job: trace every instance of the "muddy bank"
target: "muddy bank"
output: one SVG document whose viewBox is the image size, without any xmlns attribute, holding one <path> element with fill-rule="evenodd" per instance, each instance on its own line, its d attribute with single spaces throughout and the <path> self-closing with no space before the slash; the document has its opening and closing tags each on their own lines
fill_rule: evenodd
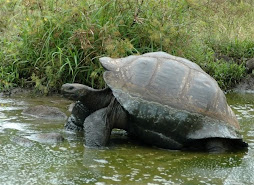
<svg viewBox="0 0 254 185">
<path fill-rule="evenodd" d="M 23 96 L 38 96 L 42 94 L 36 93 L 35 93 L 33 89 L 29 88 L 25 88 L 17 87 L 18 88 L 13 88 L 8 90 L 0 91 L 0 97 L 8 97 Z"/>
<path fill-rule="evenodd" d="M 14 87 L 16 88 L 12 88 L 7 90 L 1 91 L 0 89 L 0 97 L 17 97 L 24 96 L 33 97 L 50 96 L 61 96 L 61 94 L 56 92 L 53 92 L 48 94 L 44 94 L 33 89 L 34 88 L 30 88 Z"/>
<path fill-rule="evenodd" d="M 254 93 L 254 75 L 250 74 L 246 76 L 233 90 L 234 91 L 242 93 Z"/>
</svg>

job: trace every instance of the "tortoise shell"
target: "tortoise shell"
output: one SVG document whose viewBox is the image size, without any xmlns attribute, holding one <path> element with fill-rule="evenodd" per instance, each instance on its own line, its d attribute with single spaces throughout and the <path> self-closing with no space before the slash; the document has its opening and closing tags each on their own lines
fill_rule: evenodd
<svg viewBox="0 0 254 185">
<path fill-rule="evenodd" d="M 124 58 L 113 59 L 108 57 L 104 57 L 100 58 L 100 62 L 106 70 L 104 73 L 104 79 L 106 83 L 111 89 L 115 97 L 130 116 L 130 130 L 142 138 L 146 139 L 146 135 L 152 134 L 156 134 L 159 139 L 158 142 L 165 139 L 171 141 L 176 149 L 181 147 L 186 141 L 195 139 L 216 138 L 242 139 L 238 132 L 239 128 L 239 124 L 235 115 L 227 103 L 225 95 L 213 78 L 206 73 L 196 64 L 186 59 L 170 55 L 164 52 L 154 52 L 136 56 L 131 56 Z"/>
</svg>

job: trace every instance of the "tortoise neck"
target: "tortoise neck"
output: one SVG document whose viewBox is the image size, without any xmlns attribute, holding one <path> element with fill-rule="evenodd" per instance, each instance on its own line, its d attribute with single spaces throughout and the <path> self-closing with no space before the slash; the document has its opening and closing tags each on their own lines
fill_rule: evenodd
<svg viewBox="0 0 254 185">
<path fill-rule="evenodd" d="M 111 89 L 107 88 L 99 90 L 94 89 L 90 90 L 90 91 L 86 96 L 82 97 L 81 103 L 82 102 L 88 108 L 92 111 L 95 111 L 108 106 L 113 96 L 112 93 Z"/>
</svg>

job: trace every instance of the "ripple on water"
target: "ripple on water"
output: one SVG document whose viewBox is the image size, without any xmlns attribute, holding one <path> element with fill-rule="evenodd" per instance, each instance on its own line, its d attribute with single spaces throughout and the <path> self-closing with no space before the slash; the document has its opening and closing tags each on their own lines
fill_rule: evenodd
<svg viewBox="0 0 254 185">
<path fill-rule="evenodd" d="M 7 117 L 4 113 L 0 112 L 0 121 L 2 119 L 3 120 L 7 118 Z"/>
<path fill-rule="evenodd" d="M 27 107 L 11 107 L 5 106 L 1 106 L 0 109 L 0 111 L 10 111 L 19 110 L 23 110 Z"/>
<path fill-rule="evenodd" d="M 254 184 L 254 178 L 253 174 L 254 170 L 254 162 L 253 158 L 248 158 L 250 159 L 245 159 L 245 160 L 241 166 L 240 167 L 236 167 L 231 169 L 230 173 L 227 174 L 227 176 L 225 176 L 225 179 L 223 184 L 227 185 L 238 184 L 240 185 L 245 184 Z"/>
<path fill-rule="evenodd" d="M 23 101 L 20 101 L 12 99 L 4 99 L 0 98 L 0 111 L 4 111 L 19 110 L 23 110 L 25 107 L 26 109 L 27 103 Z"/>
<path fill-rule="evenodd" d="M 168 180 L 158 175 L 155 175 L 153 179 L 154 182 L 159 182 L 161 184 L 175 184 L 170 180 L 168 179 Z M 171 177 L 167 177 L 169 178 Z"/>
<path fill-rule="evenodd" d="M 3 104 L 9 104 L 14 103 L 16 102 L 12 99 L 4 98 L 0 98 L 0 105 Z"/>
<path fill-rule="evenodd" d="M 252 137 L 253 137 L 254 140 L 254 130 L 250 130 L 247 134 L 247 136 Z"/>
<path fill-rule="evenodd" d="M 5 130 L 0 136 L 0 164 L 1 162 L 0 184 L 66 184 L 70 185 L 89 184 L 103 185 L 106 184 L 209 184 L 254 184 L 254 126 L 250 120 L 253 119 L 254 106 L 249 103 L 245 104 L 235 104 L 232 107 L 243 125 L 243 129 L 244 137 L 247 137 L 250 147 L 245 156 L 228 154 L 215 156 L 211 155 L 196 153 L 178 152 L 165 150 L 155 149 L 151 147 L 146 147 L 125 142 L 121 144 L 114 143 L 114 147 L 110 147 L 100 150 L 89 150 L 83 146 L 83 136 L 67 133 L 65 133 L 66 141 L 57 145 L 45 145 L 34 141 L 32 147 L 23 147 L 25 140 L 19 140 L 19 145 L 8 142 L 17 138 L 10 136 L 20 134 L 26 138 L 25 136 L 43 132 L 47 130 L 59 131 L 59 127 L 42 121 L 38 123 L 38 119 L 29 119 L 20 114 L 22 111 L 8 111 L 0 112 L 0 131 Z M 0 103 L 7 107 L 24 107 L 24 104 L 9 100 L 5 101 L 0 99 Z M 17 132 L 12 130 L 20 130 L 23 132 Z"/>
<path fill-rule="evenodd" d="M 235 110 L 236 115 L 238 119 L 242 119 L 245 118 L 250 119 L 254 118 L 254 105 L 252 104 L 238 104 L 230 106 Z"/>
<path fill-rule="evenodd" d="M 7 104 L 15 106 L 28 105 L 28 103 L 22 99 L 16 99 L 4 98 L 0 98 L 0 105 Z"/>
<path fill-rule="evenodd" d="M 114 176 L 102 176 L 103 179 L 107 180 L 111 180 L 115 182 L 119 182 L 122 180 L 118 178 L 122 177 L 121 176 L 117 174 L 112 175 Z"/>
<path fill-rule="evenodd" d="M 3 130 L 8 129 L 12 129 L 20 131 L 24 131 L 25 130 L 24 125 L 23 123 L 18 123 L 6 122 L 2 124 L 1 125 L 1 126 Z"/>
<path fill-rule="evenodd" d="M 93 159 L 94 161 L 102 164 L 107 164 L 109 162 L 107 160 L 101 159 Z"/>
</svg>

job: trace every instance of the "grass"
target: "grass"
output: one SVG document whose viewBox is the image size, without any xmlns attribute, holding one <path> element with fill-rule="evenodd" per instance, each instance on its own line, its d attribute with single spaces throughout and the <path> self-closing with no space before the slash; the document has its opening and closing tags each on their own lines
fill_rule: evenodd
<svg viewBox="0 0 254 185">
<path fill-rule="evenodd" d="M 0 78 L 0 90 L 7 90 L 16 86 L 32 87 L 36 90 L 45 94 L 58 91 L 62 84 L 68 82 L 74 82 L 86 84 L 93 87 L 100 88 L 105 86 L 102 76 L 103 70 L 99 63 L 98 58 L 103 56 L 122 57 L 130 55 L 162 50 L 171 54 L 187 58 L 200 65 L 203 69 L 217 80 L 222 89 L 228 89 L 234 87 L 245 75 L 245 61 L 254 56 L 254 13 L 252 0 L 206 0 L 202 1 L 194 0 L 152 0 L 148 1 L 140 0 L 80 0 L 65 0 L 61 1 L 53 0 L 0 0 Z M 231 60 L 227 61 L 217 56 L 228 56 Z"/>
</svg>

